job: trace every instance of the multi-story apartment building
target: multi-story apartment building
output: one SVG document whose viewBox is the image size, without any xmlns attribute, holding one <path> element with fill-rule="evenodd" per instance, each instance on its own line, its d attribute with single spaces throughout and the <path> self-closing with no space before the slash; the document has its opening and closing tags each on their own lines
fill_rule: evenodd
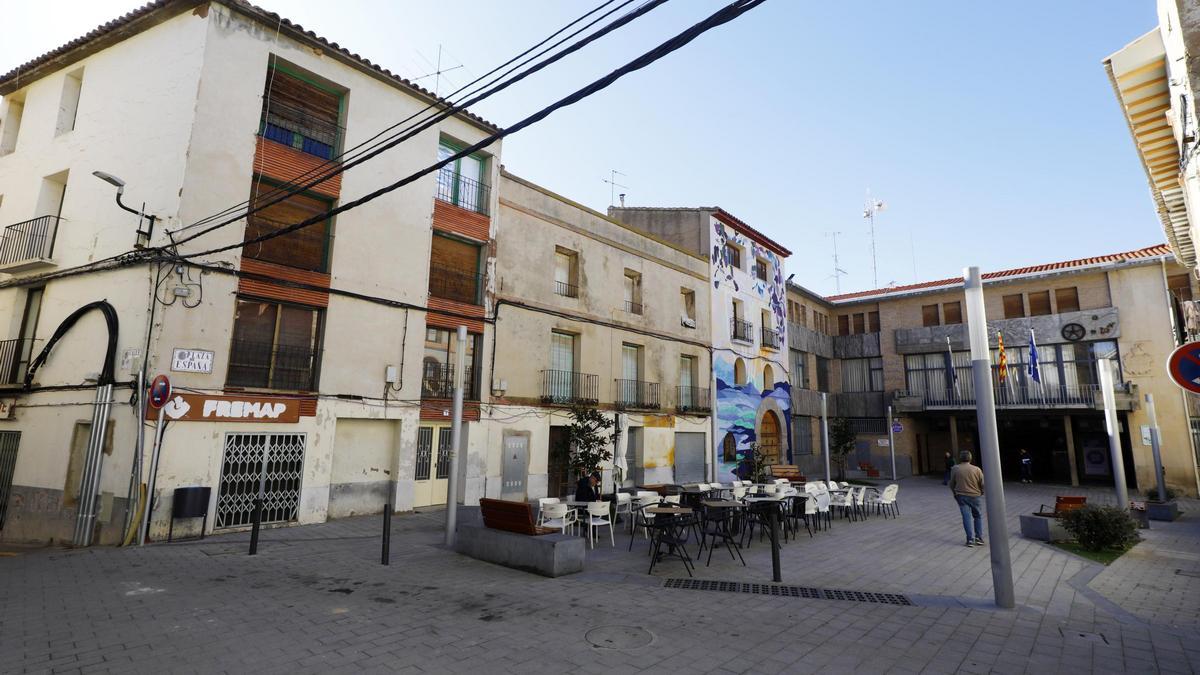
<svg viewBox="0 0 1200 675">
<path fill-rule="evenodd" d="M 988 273 L 984 277 L 1002 458 L 1007 476 L 1018 475 L 1017 452 L 1024 447 L 1033 457 L 1036 479 L 1066 483 L 1112 483 L 1096 360 L 1114 358 L 1119 368 L 1115 393 L 1129 485 L 1145 489 L 1155 484 L 1144 395 L 1152 393 L 1162 434 L 1163 459 L 1169 485 L 1190 494 L 1197 494 L 1197 402 L 1170 381 L 1164 366 L 1168 354 L 1186 334 L 1183 309 L 1194 291 L 1187 269 L 1179 265 L 1165 245 L 1130 252 Z M 946 452 L 976 449 L 976 425 L 962 280 L 958 278 L 824 297 L 789 284 L 789 312 L 795 421 L 798 437 L 812 439 L 807 449 L 799 439 L 798 465 L 809 474 L 822 475 L 824 462 L 816 418 L 818 392 L 828 392 L 830 417 L 849 417 L 860 439 L 850 464 L 866 460 L 887 471 L 885 409 L 890 405 L 903 430 L 895 435 L 899 474 L 941 472 Z M 1028 367 L 1032 339 L 1037 350 L 1040 382 L 1032 380 Z M 1000 382 L 998 357 L 1000 335 L 1005 343 L 1008 376 Z"/>
<path fill-rule="evenodd" d="M 710 431 L 711 323 L 707 290 L 710 277 L 707 257 L 664 240 L 654 238 L 513 175 L 502 172 L 496 257 L 495 366 L 489 377 L 492 388 L 489 448 L 497 455 L 503 452 L 503 498 L 519 499 L 570 494 L 575 484 L 563 450 L 569 406 L 577 404 L 612 412 L 618 420 L 616 450 L 626 457 L 625 485 L 705 481 Z"/>
<path fill-rule="evenodd" d="M 135 373 L 169 374 L 177 395 L 168 403 L 150 532 L 157 539 L 168 531 L 172 490 L 184 486 L 211 486 L 210 529 L 246 526 L 260 481 L 266 486 L 266 522 L 314 522 L 333 516 L 381 510 L 388 499 L 400 510 L 444 501 L 450 454 L 447 426 L 452 357 L 462 349 L 468 357 L 467 461 L 463 462 L 463 497 L 470 500 L 488 491 L 483 433 L 472 432 L 486 396 L 479 375 L 490 370 L 489 282 L 499 144 L 308 229 L 211 255 L 180 259 L 152 252 L 159 248 L 183 256 L 240 243 L 326 212 L 435 162 L 494 133 L 492 124 L 466 113 L 449 117 L 368 162 L 267 206 L 277 187 L 337 162 L 339 154 L 436 101 L 432 94 L 279 17 L 237 0 L 160 0 L 0 77 L 0 220 L 5 224 L 0 250 L 0 419 L 0 537 L 12 540 L 66 539 L 88 510 L 79 506 L 82 477 L 99 457 L 97 541 L 122 540 L 140 422 L 129 400 Z M 95 381 L 116 383 L 106 436 L 89 451 Z M 265 209 L 189 241 L 202 219 L 245 201 Z M 124 180 L 124 198 L 155 219 L 124 213 L 114 202 L 114 186 L 90 175 L 98 171 Z M 79 308 L 101 301 L 112 322 L 91 311 L 70 326 L 63 321 Z M 451 330 L 464 323 L 471 330 L 467 344 L 458 344 Z M 147 439 L 141 480 L 147 477 L 152 437 Z M 43 367 L 31 373 L 30 362 L 49 349 Z"/>
<path fill-rule="evenodd" d="M 1168 242 L 1179 262 L 1193 270 L 1197 269 L 1196 242 L 1200 235 L 1200 163 L 1194 161 L 1199 140 L 1196 131 L 1200 126 L 1196 100 L 1200 84 L 1200 16 L 1191 0 L 1156 0 L 1159 25 L 1108 57 L 1103 62 L 1148 180 L 1151 196 Z"/>
<path fill-rule="evenodd" d="M 712 322 L 714 414 L 711 452 L 712 478 L 728 481 L 734 474 L 745 476 L 752 446 L 757 448 L 766 464 L 792 463 L 791 398 L 787 352 L 786 297 L 784 263 L 790 251 L 720 207 L 678 208 L 610 207 L 609 215 L 649 234 L 675 243 L 707 259 Z"/>
</svg>

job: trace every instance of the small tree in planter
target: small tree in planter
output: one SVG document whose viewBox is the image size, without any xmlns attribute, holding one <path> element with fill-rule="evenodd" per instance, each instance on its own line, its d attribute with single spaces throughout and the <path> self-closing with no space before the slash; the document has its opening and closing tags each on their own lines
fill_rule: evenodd
<svg viewBox="0 0 1200 675">
<path fill-rule="evenodd" d="M 767 465 L 765 456 L 761 451 L 757 442 L 751 442 L 746 450 L 738 453 L 740 471 L 734 473 L 740 478 L 758 483 L 765 483 Z"/>
<path fill-rule="evenodd" d="M 849 419 L 842 417 L 832 419 L 829 423 L 829 441 L 830 461 L 837 466 L 838 481 L 845 481 L 845 468 L 848 456 L 855 448 L 858 435 L 852 430 Z"/>
<path fill-rule="evenodd" d="M 615 437 L 613 430 L 615 422 L 597 409 L 584 406 L 576 405 L 570 409 L 571 422 L 568 426 L 564 444 L 557 451 L 567 453 L 570 465 L 576 478 L 600 471 L 605 463 L 611 461 L 613 457 L 611 446 Z"/>
</svg>

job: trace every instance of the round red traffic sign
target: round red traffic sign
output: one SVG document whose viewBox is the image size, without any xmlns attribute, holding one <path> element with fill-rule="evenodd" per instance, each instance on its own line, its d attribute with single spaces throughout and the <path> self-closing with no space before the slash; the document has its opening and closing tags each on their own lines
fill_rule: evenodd
<svg viewBox="0 0 1200 675">
<path fill-rule="evenodd" d="M 1196 393 L 1200 393 L 1200 342 L 1191 342 L 1178 347 L 1172 352 L 1167 361 L 1168 374 L 1175 383 L 1186 390 Z"/>
<path fill-rule="evenodd" d="M 154 409 L 161 409 L 167 402 L 170 398 L 171 392 L 171 385 L 167 376 L 160 374 L 154 378 L 149 389 L 148 405 Z"/>
</svg>

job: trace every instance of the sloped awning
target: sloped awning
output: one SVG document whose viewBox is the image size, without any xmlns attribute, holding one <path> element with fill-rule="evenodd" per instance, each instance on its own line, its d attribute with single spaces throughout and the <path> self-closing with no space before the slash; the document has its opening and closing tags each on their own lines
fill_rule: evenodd
<svg viewBox="0 0 1200 675">
<path fill-rule="evenodd" d="M 1197 261 L 1180 174 L 1180 146 L 1172 126 L 1173 114 L 1165 50 L 1157 27 L 1104 60 L 1104 65 L 1127 122 L 1149 182 L 1152 196 L 1170 247 L 1181 263 L 1194 268 Z"/>
</svg>

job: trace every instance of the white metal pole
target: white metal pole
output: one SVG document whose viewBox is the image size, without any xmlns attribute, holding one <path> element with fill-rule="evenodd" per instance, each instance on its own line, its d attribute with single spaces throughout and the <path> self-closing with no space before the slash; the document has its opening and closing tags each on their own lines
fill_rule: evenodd
<svg viewBox="0 0 1200 675">
<path fill-rule="evenodd" d="M 1003 608 L 1014 608 L 1015 601 L 999 444 L 994 393 L 992 381 L 986 314 L 981 275 L 978 267 L 972 266 L 964 269 L 964 284 L 968 317 L 968 328 L 977 416 L 979 452 L 985 479 L 985 492 L 994 598 L 996 605 Z"/>
<path fill-rule="evenodd" d="M 128 533 L 136 513 L 136 506 L 140 499 L 140 489 L 142 477 L 142 464 L 144 449 L 145 386 L 143 369 L 139 367 L 136 374 L 136 401 L 134 414 L 137 422 L 137 433 L 135 437 L 135 452 L 131 468 L 130 486 L 127 496 L 124 533 Z"/>
<path fill-rule="evenodd" d="M 165 408 L 159 407 L 157 420 L 147 483 L 147 489 L 141 524 L 139 528 L 138 541 L 138 546 L 144 546 L 148 533 L 148 529 L 151 516 L 151 508 L 154 502 L 154 493 L 156 482 L 156 477 L 164 425 Z M 266 468 L 264 458 L 263 474 Z M 260 482 L 260 496 L 261 498 L 262 487 Z"/>
<path fill-rule="evenodd" d="M 458 480 L 460 461 L 460 450 L 463 402 L 463 377 L 465 366 L 465 348 L 467 337 L 467 328 L 461 325 L 457 328 L 457 345 L 454 368 L 454 388 L 452 418 L 450 471 L 447 490 L 447 509 L 445 543 L 447 547 L 455 546 L 458 490 Z"/>
<path fill-rule="evenodd" d="M 824 457 L 825 473 L 826 484 L 831 481 L 831 473 L 830 450 L 828 418 L 827 392 L 821 392 L 820 397 L 821 409 L 822 452 Z"/>
<path fill-rule="evenodd" d="M 893 408 L 889 405 L 887 408 L 887 420 L 888 432 L 889 448 L 891 464 L 891 480 L 897 481 L 896 457 L 895 448 L 895 440 L 893 426 Z"/>
<path fill-rule="evenodd" d="M 1145 394 L 1145 399 L 1150 425 L 1152 451 L 1155 471 L 1158 500 L 1164 502 L 1168 501 L 1166 491 L 1164 471 L 1161 457 L 1159 428 L 1157 424 L 1156 412 L 1152 394 Z"/>
<path fill-rule="evenodd" d="M 1119 424 L 1115 403 L 1114 382 L 1114 362 L 1110 359 L 1102 359 L 1098 361 L 1099 379 L 1103 401 L 1106 425 L 1109 441 L 1114 483 L 1119 508 L 1129 509 L 1129 500 L 1121 448 Z"/>
</svg>

